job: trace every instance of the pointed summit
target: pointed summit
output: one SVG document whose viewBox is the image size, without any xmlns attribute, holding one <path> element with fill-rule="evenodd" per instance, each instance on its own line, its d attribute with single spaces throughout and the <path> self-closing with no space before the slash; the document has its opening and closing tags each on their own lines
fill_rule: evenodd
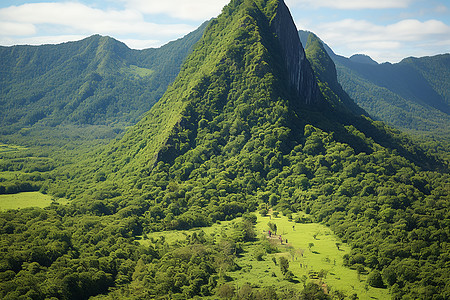
<svg viewBox="0 0 450 300">
<path fill-rule="evenodd" d="M 310 33 L 306 43 L 305 51 L 307 59 L 311 64 L 317 79 L 320 84 L 322 93 L 328 104 L 329 104 L 335 109 L 350 112 L 356 115 L 368 115 L 365 111 L 358 106 L 342 88 L 337 79 L 337 72 L 336 67 L 332 59 L 328 53 L 324 44 L 315 34 Z"/>
<path fill-rule="evenodd" d="M 184 204 L 184 211 L 195 205 L 203 207 L 202 199 L 217 199 L 221 202 L 227 202 L 228 196 L 234 193 L 246 198 L 247 193 L 254 194 L 261 185 L 275 176 L 287 166 L 295 168 L 290 156 L 294 149 L 300 149 L 309 155 L 323 154 L 325 144 L 332 140 L 347 144 L 357 153 L 372 153 L 374 141 L 386 144 L 387 136 L 371 126 L 370 121 L 355 116 L 360 110 L 349 106 L 351 99 L 345 97 L 336 80 L 336 71 L 330 59 L 322 59 L 326 53 L 317 43 L 311 40 L 311 60 L 318 72 L 314 73 L 300 42 L 294 23 L 283 1 L 245 0 L 234 0 L 224 8 L 220 16 L 210 22 L 203 36 L 185 62 L 177 78 L 157 104 L 133 127 L 119 140 L 113 142 L 79 169 L 83 179 L 78 188 L 84 186 L 85 194 L 142 195 L 152 191 L 152 197 L 164 197 L 168 182 L 183 182 L 192 187 L 204 182 L 213 173 L 224 180 L 222 184 L 212 181 L 209 195 L 199 194 Z M 373 135 L 374 140 L 367 140 L 358 135 L 358 130 Z M 250 202 L 242 200 L 240 208 L 230 214 L 247 209 Z M 408 152 L 392 142 L 401 153 Z M 320 130 L 334 133 L 327 137 Z M 95 191 L 88 190 L 95 185 Z"/>
<path fill-rule="evenodd" d="M 275 138 L 269 144 L 280 149 L 288 145 L 291 134 L 289 122 L 293 122 L 294 110 L 306 105 L 320 104 L 322 98 L 311 67 L 306 57 L 291 16 L 283 1 L 249 0 L 234 0 L 224 8 L 222 13 L 218 18 L 211 21 L 202 38 L 186 61 L 180 73 L 163 97 L 141 121 L 107 152 L 116 153 L 112 156 L 104 156 L 100 164 L 117 166 L 118 173 L 127 172 L 129 177 L 140 176 L 132 169 L 148 174 L 159 161 L 169 162 L 199 146 L 207 133 L 220 132 L 221 147 L 227 149 L 227 145 L 234 143 L 236 136 L 242 135 L 244 142 L 257 138 L 257 132 Z M 130 158 L 128 149 L 134 149 Z M 126 153 L 120 149 L 127 149 Z"/>
<path fill-rule="evenodd" d="M 279 0 L 276 11 L 272 21 L 271 22 L 271 28 L 278 38 L 282 50 L 282 54 L 285 61 L 291 85 L 295 88 L 299 96 L 305 100 L 305 102 L 309 104 L 318 102 L 320 98 L 319 95 L 320 93 L 310 65 L 306 57 L 305 52 L 299 37 L 298 32 L 289 10 L 283 0 Z"/>
</svg>

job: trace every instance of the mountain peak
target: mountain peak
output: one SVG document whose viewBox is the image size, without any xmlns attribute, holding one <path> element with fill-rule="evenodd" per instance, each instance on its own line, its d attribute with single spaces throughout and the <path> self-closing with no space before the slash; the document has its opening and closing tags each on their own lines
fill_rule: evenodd
<svg viewBox="0 0 450 300">
<path fill-rule="evenodd" d="M 202 147 L 210 135 L 220 133 L 221 139 L 220 152 L 227 156 L 237 151 L 236 138 L 260 142 L 259 134 L 276 137 L 278 142 L 274 139 L 267 143 L 282 153 L 290 147 L 291 140 L 288 136 L 299 135 L 296 131 L 288 128 L 298 121 L 294 111 L 306 105 L 316 106 L 322 104 L 323 96 L 320 91 L 312 68 L 307 59 L 291 15 L 283 1 L 247 0 L 236 0 L 227 5 L 220 16 L 210 22 L 203 36 L 185 62 L 176 80 L 168 89 L 162 98 L 136 126 L 126 133 L 123 139 L 113 144 L 108 152 L 117 152 L 113 155 L 105 155 L 102 165 L 114 165 L 119 177 L 126 173 L 132 178 L 150 174 L 159 163 L 173 163 L 175 159 Z M 125 160 L 115 160 L 114 157 L 126 157 L 125 149 L 134 149 L 134 155 Z M 185 179 L 188 174 L 180 176 Z M 116 175 L 111 174 L 111 180 Z"/>
<path fill-rule="evenodd" d="M 319 82 L 321 91 L 326 101 L 333 107 L 342 111 L 347 111 L 357 115 L 367 115 L 362 109 L 355 104 L 355 103 L 342 88 L 337 79 L 337 72 L 336 67 L 324 44 L 314 33 L 309 33 L 306 45 L 307 45 L 305 50 L 308 61 L 310 62 L 315 73 L 316 77 Z"/>
<path fill-rule="evenodd" d="M 369 56 L 364 54 L 357 54 L 353 55 L 348 59 L 354 62 L 366 64 L 373 65 L 378 65 L 378 63 Z"/>
<path fill-rule="evenodd" d="M 282 52 L 288 72 L 290 84 L 295 88 L 299 96 L 304 99 L 306 103 L 311 104 L 319 101 L 319 90 L 313 74 L 312 69 L 306 57 L 304 49 L 299 37 L 298 32 L 289 10 L 283 0 L 280 0 L 274 17 L 271 23 L 271 27 L 278 38 L 281 46 Z"/>
</svg>

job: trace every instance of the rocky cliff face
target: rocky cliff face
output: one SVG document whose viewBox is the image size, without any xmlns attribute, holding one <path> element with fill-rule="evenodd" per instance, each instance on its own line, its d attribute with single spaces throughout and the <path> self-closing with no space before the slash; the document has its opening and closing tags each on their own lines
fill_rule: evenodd
<svg viewBox="0 0 450 300">
<path fill-rule="evenodd" d="M 280 42 L 282 53 L 287 69 L 291 85 L 297 92 L 299 97 L 307 104 L 312 104 L 320 102 L 320 92 L 313 71 L 309 62 L 306 58 L 305 52 L 301 43 L 298 32 L 288 8 L 287 7 L 283 0 L 280 0 L 279 3 L 276 14 L 271 23 L 271 28 L 278 38 Z"/>
</svg>

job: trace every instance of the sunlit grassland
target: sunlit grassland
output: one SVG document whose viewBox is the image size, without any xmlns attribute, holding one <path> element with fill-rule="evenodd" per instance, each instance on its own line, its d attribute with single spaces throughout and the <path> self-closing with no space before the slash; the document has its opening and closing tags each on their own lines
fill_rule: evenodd
<svg viewBox="0 0 450 300">
<path fill-rule="evenodd" d="M 276 257 L 282 255 L 289 259 L 290 264 L 289 268 L 300 282 L 305 275 L 308 280 L 318 280 L 309 278 L 312 272 L 319 272 L 324 270 L 325 276 L 323 280 L 331 294 L 335 290 L 343 291 L 348 297 L 356 293 L 360 299 L 389 299 L 390 297 L 387 289 L 380 289 L 367 286 L 366 281 L 367 275 L 358 274 L 356 270 L 352 270 L 343 266 L 343 256 L 350 251 L 350 247 L 339 240 L 327 226 L 318 223 L 304 224 L 300 224 L 289 221 L 287 217 L 274 218 L 269 216 L 265 217 L 258 216 L 258 221 L 256 225 L 257 231 L 265 236 L 264 231 L 268 230 L 268 222 L 276 223 L 278 230 L 277 234 L 281 234 L 283 241 L 283 245 L 279 245 L 280 253 L 272 254 L 265 258 L 268 264 L 272 263 L 272 257 Z M 277 278 L 282 274 L 277 268 Z M 335 244 L 339 242 L 339 249 Z M 251 274 L 257 278 L 258 274 Z M 311 242 L 314 246 L 309 247 Z M 285 243 L 287 238 L 288 244 Z"/>
<path fill-rule="evenodd" d="M 359 274 L 354 270 L 343 266 L 343 256 L 350 251 L 350 247 L 339 240 L 327 226 L 317 223 L 301 224 L 290 221 L 287 217 L 259 216 L 255 228 L 258 238 L 258 242 L 244 243 L 243 248 L 244 252 L 239 255 L 236 262 L 240 266 L 240 270 L 226 274 L 233 279 L 232 283 L 238 289 L 245 284 L 250 284 L 253 288 L 272 286 L 277 290 L 281 290 L 290 288 L 303 289 L 303 283 L 314 281 L 319 284 L 325 284 L 324 288 L 332 295 L 337 289 L 348 297 L 356 294 L 361 299 L 389 299 L 390 296 L 387 289 L 372 288 L 366 284 L 367 275 Z M 218 240 L 225 234 L 225 236 L 236 220 L 217 223 L 210 227 L 183 231 L 172 231 L 152 233 L 139 242 L 145 245 L 151 244 L 151 239 L 158 239 L 163 237 L 167 243 L 171 244 L 184 239 L 194 233 L 205 232 L 207 238 Z M 262 260 L 257 260 L 257 253 L 265 252 L 260 242 L 268 237 L 268 222 L 276 223 L 278 230 L 276 235 L 280 235 L 283 241 L 282 245 L 277 236 L 270 241 L 277 247 L 280 252 L 262 255 Z M 289 268 L 295 276 L 294 281 L 290 282 L 286 280 L 281 272 L 278 262 L 280 256 L 285 256 L 289 261 Z M 320 279 L 312 275 L 320 272 L 326 275 Z"/>
<path fill-rule="evenodd" d="M 32 207 L 36 207 L 43 208 L 51 205 L 52 202 L 54 202 L 51 196 L 43 194 L 39 192 L 26 192 L 22 193 L 4 195 L 0 195 L 0 210 L 17 209 Z M 67 201 L 62 199 L 58 199 L 57 203 L 66 205 Z"/>
</svg>

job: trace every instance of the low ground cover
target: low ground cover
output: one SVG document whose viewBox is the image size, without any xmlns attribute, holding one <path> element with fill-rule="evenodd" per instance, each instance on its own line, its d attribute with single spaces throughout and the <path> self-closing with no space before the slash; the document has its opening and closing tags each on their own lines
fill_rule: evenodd
<svg viewBox="0 0 450 300">
<path fill-rule="evenodd" d="M 51 205 L 54 201 L 51 196 L 43 194 L 39 192 L 24 192 L 24 193 L 0 195 L 0 210 L 17 209 L 32 207 L 36 207 L 43 208 Z M 63 204 L 67 203 L 62 199 L 58 199 L 57 203 Z"/>
</svg>

